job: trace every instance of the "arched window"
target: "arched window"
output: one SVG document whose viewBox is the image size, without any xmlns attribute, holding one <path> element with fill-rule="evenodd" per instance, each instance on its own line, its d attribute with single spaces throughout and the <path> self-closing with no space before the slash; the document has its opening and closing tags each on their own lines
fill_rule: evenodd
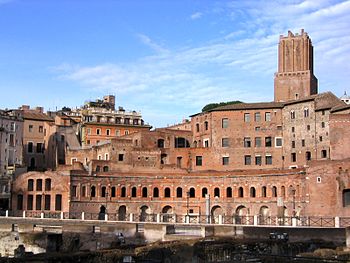
<svg viewBox="0 0 350 263">
<path fill-rule="evenodd" d="M 282 186 L 281 189 L 281 196 L 284 197 L 285 197 L 285 186 Z"/>
<path fill-rule="evenodd" d="M 159 196 L 159 190 L 156 186 L 153 190 L 153 197 L 154 197 L 158 198 Z"/>
<path fill-rule="evenodd" d="M 244 197 L 244 192 L 243 187 L 239 187 L 238 190 L 238 197 L 242 197 L 240 198 Z"/>
<path fill-rule="evenodd" d="M 104 186 L 102 186 L 101 191 L 101 197 L 106 197 L 106 187 Z"/>
<path fill-rule="evenodd" d="M 193 188 L 190 188 L 189 195 L 190 198 L 195 198 L 195 188 L 191 187 Z"/>
<path fill-rule="evenodd" d="M 131 197 L 136 197 L 137 195 L 137 188 L 136 187 L 132 187 L 132 190 Z"/>
<path fill-rule="evenodd" d="M 126 187 L 123 186 L 121 189 L 121 197 L 126 197 Z"/>
<path fill-rule="evenodd" d="M 157 144 L 158 148 L 164 148 L 164 139 L 158 139 Z"/>
<path fill-rule="evenodd" d="M 208 189 L 206 188 L 202 188 L 202 198 L 205 198 L 208 193 Z"/>
<path fill-rule="evenodd" d="M 194 148 L 197 148 L 197 141 L 194 141 Z"/>
<path fill-rule="evenodd" d="M 103 172 L 108 172 L 109 171 L 109 167 L 108 166 L 104 166 L 103 168 Z"/>
<path fill-rule="evenodd" d="M 111 197 L 116 197 L 116 187 L 113 186 L 111 189 Z"/>
<path fill-rule="evenodd" d="M 295 119 L 295 112 L 293 109 L 290 113 L 291 119 Z"/>
<path fill-rule="evenodd" d="M 205 130 L 208 130 L 208 121 L 205 121 L 204 124 Z"/>
<path fill-rule="evenodd" d="M 96 172 L 100 172 L 101 168 L 98 164 L 96 167 Z"/>
<path fill-rule="evenodd" d="M 309 110 L 310 109 L 306 108 L 304 110 L 304 117 L 309 117 Z"/>
<path fill-rule="evenodd" d="M 274 186 L 272 188 L 272 197 L 277 197 L 277 188 L 278 187 Z"/>
<path fill-rule="evenodd" d="M 226 192 L 226 197 L 228 198 L 232 198 L 232 188 L 231 187 L 227 187 Z"/>
<path fill-rule="evenodd" d="M 176 191 L 177 193 L 177 197 L 180 198 L 183 196 L 182 192 L 182 188 L 180 187 L 178 187 Z"/>
<path fill-rule="evenodd" d="M 147 187 L 143 187 L 142 190 L 142 196 L 143 198 L 147 198 L 148 196 L 148 192 Z"/>
<path fill-rule="evenodd" d="M 90 196 L 92 197 L 96 197 L 96 187 L 95 186 L 91 186 Z"/>
<path fill-rule="evenodd" d="M 256 196 L 256 191 L 255 187 L 251 187 L 250 190 L 250 197 L 255 198 Z"/>
<path fill-rule="evenodd" d="M 217 186 L 214 190 L 214 197 L 220 197 L 220 190 Z"/>
<path fill-rule="evenodd" d="M 168 187 L 164 189 L 164 197 L 167 198 L 171 197 L 171 193 L 170 188 L 169 189 Z"/>
<path fill-rule="evenodd" d="M 262 192 L 261 196 L 263 197 L 267 197 L 267 190 L 266 186 L 263 186 L 262 188 Z"/>
</svg>

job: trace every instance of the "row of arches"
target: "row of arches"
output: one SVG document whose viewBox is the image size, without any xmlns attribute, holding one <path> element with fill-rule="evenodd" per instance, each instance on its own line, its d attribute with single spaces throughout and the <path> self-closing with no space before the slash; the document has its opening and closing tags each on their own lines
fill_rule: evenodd
<svg viewBox="0 0 350 263">
<path fill-rule="evenodd" d="M 155 187 L 150 189 L 146 186 L 142 187 L 131 186 L 131 187 L 122 186 L 118 188 L 114 186 L 107 188 L 107 186 L 101 186 L 98 194 L 96 185 L 92 185 L 90 188 L 90 197 L 119 197 L 124 198 L 128 197 L 137 198 L 137 197 L 146 198 L 150 197 L 157 198 L 170 198 L 174 197 L 179 198 L 199 198 L 197 197 L 205 198 L 209 194 L 215 198 L 219 198 L 223 197 L 230 198 L 243 198 L 247 197 L 251 198 L 284 197 L 300 196 L 300 186 L 298 185 L 295 187 L 291 185 L 288 188 L 282 185 L 278 190 L 278 186 L 262 186 L 258 188 L 253 186 L 249 187 L 237 187 L 235 192 L 232 187 L 227 187 L 224 189 L 217 187 L 210 189 L 206 187 L 201 188 L 199 193 L 195 187 L 190 187 L 187 191 L 182 187 L 178 187 L 172 191 L 171 187 L 165 187 L 162 189 Z M 82 198 L 87 196 L 87 187 L 83 185 L 81 189 Z"/>
</svg>

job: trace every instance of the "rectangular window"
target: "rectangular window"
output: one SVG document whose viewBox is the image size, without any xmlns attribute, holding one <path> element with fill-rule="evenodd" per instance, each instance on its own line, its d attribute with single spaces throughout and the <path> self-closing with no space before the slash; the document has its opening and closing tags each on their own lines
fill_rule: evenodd
<svg viewBox="0 0 350 263">
<path fill-rule="evenodd" d="M 96 134 L 99 135 L 100 135 L 101 131 L 99 128 L 97 129 L 96 130 Z"/>
<path fill-rule="evenodd" d="M 196 156 L 196 166 L 202 166 L 202 156 Z"/>
<path fill-rule="evenodd" d="M 250 122 L 250 113 L 245 113 L 244 116 L 244 121 L 246 122 Z"/>
<path fill-rule="evenodd" d="M 33 125 L 29 125 L 29 132 L 33 132 Z"/>
<path fill-rule="evenodd" d="M 139 124 L 139 120 L 137 119 L 133 119 L 133 125 L 138 125 Z"/>
<path fill-rule="evenodd" d="M 33 210 L 33 195 L 28 195 L 27 198 L 27 210 Z"/>
<path fill-rule="evenodd" d="M 55 211 L 61 211 L 62 209 L 62 196 L 61 194 L 57 194 L 55 198 Z"/>
<path fill-rule="evenodd" d="M 269 112 L 265 112 L 265 121 L 271 121 L 271 113 Z"/>
<path fill-rule="evenodd" d="M 327 158 L 327 150 L 322 150 L 321 153 L 321 158 Z"/>
<path fill-rule="evenodd" d="M 325 128 L 325 122 L 322 122 L 321 125 L 322 128 Z"/>
<path fill-rule="evenodd" d="M 228 118 L 223 118 L 222 121 L 222 128 L 228 128 L 229 124 L 229 122 Z"/>
<path fill-rule="evenodd" d="M 296 153 L 291 153 L 291 162 L 296 162 L 296 157 L 297 159 L 296 154 Z"/>
<path fill-rule="evenodd" d="M 36 210 L 41 210 L 42 208 L 42 195 L 36 195 Z"/>
<path fill-rule="evenodd" d="M 251 165 L 251 155 L 245 155 L 244 157 L 244 161 L 245 165 Z"/>
<path fill-rule="evenodd" d="M 118 161 L 123 161 L 124 159 L 124 154 L 118 154 Z"/>
<path fill-rule="evenodd" d="M 115 132 L 116 136 L 120 136 L 120 130 L 116 130 L 116 134 Z"/>
<path fill-rule="evenodd" d="M 256 128 L 255 126 L 255 131 L 260 131 L 261 129 L 260 125 L 259 127 L 258 125 Z"/>
<path fill-rule="evenodd" d="M 255 147 L 261 147 L 261 137 L 255 137 Z"/>
<path fill-rule="evenodd" d="M 43 143 L 37 143 L 36 150 L 37 153 L 43 153 L 44 151 Z"/>
<path fill-rule="evenodd" d="M 222 157 L 222 164 L 225 165 L 229 165 L 229 157 Z"/>
<path fill-rule="evenodd" d="M 277 128 L 277 130 L 282 130 L 282 126 L 280 125 L 278 125 Z"/>
<path fill-rule="evenodd" d="M 17 210 L 23 210 L 23 195 L 19 194 L 18 196 L 17 194 Z"/>
<path fill-rule="evenodd" d="M 198 131 L 200 130 L 199 123 L 196 123 L 196 132 L 200 132 Z"/>
<path fill-rule="evenodd" d="M 42 179 L 37 179 L 36 182 L 36 191 L 42 191 Z"/>
<path fill-rule="evenodd" d="M 50 210 L 51 208 L 51 199 L 50 201 L 51 197 L 50 195 L 45 195 L 45 200 L 44 209 L 46 210 Z"/>
<path fill-rule="evenodd" d="M 323 139 L 322 136 L 319 136 L 319 140 L 321 143 Z"/>
<path fill-rule="evenodd" d="M 33 153 L 33 142 L 28 142 L 28 150 L 27 148 L 28 152 L 29 153 Z"/>
<path fill-rule="evenodd" d="M 87 128 L 87 134 L 90 135 L 91 133 L 91 128 Z"/>
<path fill-rule="evenodd" d="M 291 130 L 293 134 L 295 131 L 295 127 L 292 127 Z"/>
<path fill-rule="evenodd" d="M 110 129 L 107 129 L 106 131 L 106 135 L 109 136 L 110 134 Z"/>
<path fill-rule="evenodd" d="M 32 179 L 28 179 L 28 191 L 33 191 L 34 189 L 34 180 Z"/>
<path fill-rule="evenodd" d="M 208 122 L 206 121 L 204 122 L 205 130 L 208 130 Z"/>
<path fill-rule="evenodd" d="M 262 164 L 262 157 L 260 156 L 255 156 L 255 165 L 257 165 L 261 166 Z"/>
<path fill-rule="evenodd" d="M 222 138 L 222 147 L 229 147 L 229 138 Z"/>
<path fill-rule="evenodd" d="M 265 147 L 272 147 L 272 137 L 265 137 Z"/>
<path fill-rule="evenodd" d="M 39 126 L 39 133 L 43 133 L 43 126 Z"/>
<path fill-rule="evenodd" d="M 127 135 L 129 134 L 129 131 L 127 130 L 125 130 L 124 134 Z"/>
<path fill-rule="evenodd" d="M 304 146 L 305 148 L 305 139 L 302 139 L 301 143 L 303 148 Z"/>
<path fill-rule="evenodd" d="M 124 120 L 124 124 L 130 124 L 130 119 L 129 118 L 125 118 Z"/>
<path fill-rule="evenodd" d="M 272 156 L 270 155 L 266 155 L 265 158 L 265 164 L 268 165 L 272 165 Z"/>
<path fill-rule="evenodd" d="M 245 137 L 244 140 L 244 147 L 248 148 L 251 147 L 251 138 L 249 137 Z"/>
<path fill-rule="evenodd" d="M 293 144 L 291 145 L 293 149 L 294 147 L 295 149 L 295 141 L 290 142 Z"/>
<path fill-rule="evenodd" d="M 204 142 L 204 147 L 208 148 L 209 146 L 209 139 L 205 139 Z"/>
<path fill-rule="evenodd" d="M 260 112 L 257 112 L 254 114 L 255 122 L 260 122 L 261 120 L 261 116 Z"/>
<path fill-rule="evenodd" d="M 283 146 L 283 142 L 282 138 L 278 137 L 276 137 L 275 140 L 275 147 L 282 147 Z"/>
</svg>

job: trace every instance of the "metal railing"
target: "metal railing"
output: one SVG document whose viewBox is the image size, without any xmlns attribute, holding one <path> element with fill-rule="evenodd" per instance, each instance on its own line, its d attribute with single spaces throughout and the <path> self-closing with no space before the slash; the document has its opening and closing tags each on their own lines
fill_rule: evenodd
<svg viewBox="0 0 350 263">
<path fill-rule="evenodd" d="M 49 219 L 72 220 L 100 220 L 114 222 L 166 223 L 171 224 L 189 224 L 236 225 L 263 226 L 280 226 L 303 227 L 327 227 L 329 228 L 350 227 L 350 217 L 319 217 L 315 216 L 303 217 L 282 217 L 258 215 L 209 215 L 197 215 L 189 214 L 189 215 L 165 213 L 161 214 L 151 214 L 143 213 L 139 214 L 113 213 L 62 212 L 48 211 L 7 211 L 0 213 L 0 218 L 32 218 Z"/>
</svg>

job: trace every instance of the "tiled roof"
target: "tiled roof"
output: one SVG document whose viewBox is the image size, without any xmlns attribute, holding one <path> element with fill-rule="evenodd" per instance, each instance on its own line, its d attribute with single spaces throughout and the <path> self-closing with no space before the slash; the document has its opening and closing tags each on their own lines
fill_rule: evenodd
<svg viewBox="0 0 350 263">
<path fill-rule="evenodd" d="M 217 111 L 236 110 L 241 110 L 260 109 L 264 109 L 279 108 L 283 108 L 284 104 L 285 103 L 277 102 L 259 102 L 257 103 L 242 103 L 227 105 L 219 107 L 209 110 L 209 112 L 212 111 Z"/>
<path fill-rule="evenodd" d="M 54 119 L 43 113 L 33 112 L 23 112 L 23 119 L 34 120 L 47 121 L 54 122 Z"/>
</svg>

